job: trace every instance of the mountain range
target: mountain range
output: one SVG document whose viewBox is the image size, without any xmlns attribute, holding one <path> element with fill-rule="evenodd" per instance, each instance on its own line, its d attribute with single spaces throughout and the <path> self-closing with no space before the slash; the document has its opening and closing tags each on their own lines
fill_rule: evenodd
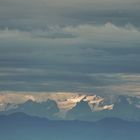
<svg viewBox="0 0 140 140">
<path fill-rule="evenodd" d="M 102 98 L 104 97 L 94 95 L 78 94 L 68 93 L 70 94 L 64 93 L 56 93 L 52 94 L 44 94 L 40 95 L 28 94 L 16 95 L 18 94 L 1 94 L 0 97 L 0 114 L 10 114 L 18 112 L 22 112 L 33 116 L 44 117 L 48 118 L 52 120 L 76 120 L 91 121 L 95 121 L 100 120 L 104 118 L 113 117 L 119 118 L 124 120 L 133 121 L 139 121 L 140 119 L 140 99 L 136 97 L 124 96 L 119 96 L 112 100 L 113 99 Z"/>
</svg>

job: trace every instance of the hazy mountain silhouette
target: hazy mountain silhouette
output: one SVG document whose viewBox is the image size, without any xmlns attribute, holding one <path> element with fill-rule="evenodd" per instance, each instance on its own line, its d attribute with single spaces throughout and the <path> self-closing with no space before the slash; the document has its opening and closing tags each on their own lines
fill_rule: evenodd
<svg viewBox="0 0 140 140">
<path fill-rule="evenodd" d="M 60 121 L 48 120 L 47 118 L 43 118 L 31 116 L 26 115 L 26 114 L 18 112 L 10 115 L 1 115 L 0 118 L 0 135 L 2 140 L 31 140 L 31 139 L 36 140 L 42 140 L 46 139 L 51 140 L 72 140 L 70 139 L 77 140 L 92 140 L 90 139 L 97 140 L 139 140 L 140 138 L 140 132 L 139 134 L 140 126 L 140 122 L 130 122 L 126 121 L 116 118 L 104 118 L 104 119 L 97 122 L 93 122 L 73 121 Z"/>
<path fill-rule="evenodd" d="M 75 107 L 74 107 L 70 110 L 69 110 L 67 114 L 67 118 L 74 119 L 81 119 L 87 115 L 92 114 L 92 111 L 89 105 L 88 106 L 88 102 L 82 101 L 81 101 L 77 103 Z"/>
<path fill-rule="evenodd" d="M 17 108 L 14 108 L 0 113 L 3 114 L 10 114 L 16 112 L 22 112 L 30 115 L 37 116 L 46 117 L 51 119 L 55 119 L 55 114 L 59 112 L 59 108 L 57 106 L 56 102 L 52 100 L 49 99 L 45 102 L 40 103 L 30 100 L 29 100 L 22 104 L 19 104 Z"/>
</svg>

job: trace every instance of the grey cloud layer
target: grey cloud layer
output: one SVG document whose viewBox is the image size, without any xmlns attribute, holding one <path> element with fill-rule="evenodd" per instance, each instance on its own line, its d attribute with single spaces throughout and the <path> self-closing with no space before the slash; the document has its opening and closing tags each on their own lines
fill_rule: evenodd
<svg viewBox="0 0 140 140">
<path fill-rule="evenodd" d="M 53 69 L 60 71 L 84 72 L 120 72 L 132 72 L 132 73 L 140 71 L 139 63 L 140 59 L 140 43 L 139 39 L 140 37 L 140 33 L 139 29 L 134 27 L 131 25 L 127 25 L 122 28 L 109 23 L 106 24 L 101 26 L 97 25 L 91 25 L 67 26 L 63 27 L 57 26 L 52 26 L 45 30 L 35 30 L 31 31 L 13 30 L 6 29 L 0 31 L 0 63 L 2 67 L 29 67 Z"/>
<path fill-rule="evenodd" d="M 57 24 L 64 25 L 70 24 L 68 25 L 76 25 L 90 23 L 98 23 L 102 24 L 108 22 L 112 22 L 115 24 L 123 25 L 129 23 L 139 27 L 140 23 L 139 16 L 140 8 L 140 4 L 139 0 L 124 0 L 120 1 L 112 0 L 85 0 L 70 0 L 36 0 L 23 0 L 25 1 L 19 0 L 1 0 L 0 3 L 0 27 L 3 28 L 7 27 L 12 28 L 28 29 L 37 28 L 45 28 L 49 25 L 53 25 Z"/>
<path fill-rule="evenodd" d="M 0 80 L 1 91 L 3 94 L 8 92 L 9 93 L 14 93 L 14 91 L 24 91 L 24 93 L 29 92 L 35 93 L 44 92 L 48 93 L 55 92 L 66 92 L 66 93 L 70 92 L 75 93 L 75 92 L 89 94 L 95 94 L 104 96 L 113 95 L 117 96 L 118 95 L 140 96 L 140 74 L 129 74 L 119 73 L 115 74 L 115 73 L 110 74 L 104 73 L 82 74 L 77 74 L 68 72 L 64 73 L 58 72 L 52 72 L 45 70 L 44 69 L 44 73 L 40 74 L 39 70 L 32 70 L 34 69 L 23 70 L 19 69 L 13 70 L 17 72 L 13 74 L 8 68 L 9 72 L 5 72 L 5 74 L 1 72 L 1 82 Z M 28 73 L 24 72 L 20 72 L 23 71 L 28 71 Z M 2 75 L 6 75 L 4 77 L 4 79 Z"/>
<path fill-rule="evenodd" d="M 139 0 L 93 0 L 36 0 L 0 0 L 0 91 L 6 90 L 21 91 L 58 91 L 83 92 L 90 93 L 95 92 L 104 94 L 131 94 L 135 95 L 139 94 L 140 52 L 140 4 Z M 125 72 L 127 74 L 124 79 Z"/>
<path fill-rule="evenodd" d="M 24 31 L 16 29 L 12 30 L 7 28 L 0 30 L 0 37 L 1 41 L 6 39 L 9 41 L 8 39 L 13 40 L 19 39 L 20 40 L 26 41 L 26 42 L 31 40 L 28 39 L 37 39 L 37 41 L 42 38 L 47 39 L 41 41 L 52 41 L 51 39 L 57 39 L 53 41 L 58 43 L 60 41 L 58 39 L 70 39 L 71 44 L 72 43 L 76 40 L 77 43 L 81 43 L 86 42 L 86 43 L 95 42 L 108 42 L 112 43 L 116 42 L 125 43 L 129 42 L 134 43 L 139 43 L 140 32 L 139 28 L 137 28 L 130 24 L 127 24 L 123 27 L 119 27 L 109 22 L 102 25 L 98 25 L 92 24 L 93 25 L 87 24 L 83 24 L 76 26 L 68 26 L 62 27 L 58 25 L 56 26 L 50 26 L 47 28 L 43 30 L 39 29 L 37 29 L 30 31 Z M 60 40 L 62 44 L 65 40 Z M 65 41 L 68 43 L 68 40 Z"/>
<path fill-rule="evenodd" d="M 67 26 L 63 27 L 57 26 L 52 26 L 45 30 L 34 30 L 30 31 L 14 30 L 6 29 L 0 31 L 0 68 L 1 66 L 0 75 L 0 90 L 27 91 L 58 91 L 77 92 L 81 92 L 103 94 L 126 94 L 139 95 L 139 79 L 140 65 L 139 67 L 140 59 L 140 50 L 139 43 L 140 33 L 139 29 L 131 25 L 127 25 L 122 28 L 114 25 L 110 23 L 103 25 L 91 25 Z M 130 73 L 125 75 L 124 73 Z M 67 34 L 69 36 L 64 36 Z"/>
</svg>

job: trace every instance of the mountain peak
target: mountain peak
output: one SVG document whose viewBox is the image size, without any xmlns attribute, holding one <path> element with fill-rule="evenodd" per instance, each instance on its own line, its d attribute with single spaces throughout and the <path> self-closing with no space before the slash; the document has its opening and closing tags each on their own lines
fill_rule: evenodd
<svg viewBox="0 0 140 140">
<path fill-rule="evenodd" d="M 133 120 L 140 120 L 140 111 L 139 107 L 140 103 L 140 99 L 132 97 L 124 96 L 120 96 L 112 103 L 108 98 L 108 100 L 102 97 L 95 95 L 90 95 L 74 93 L 68 93 L 70 94 L 64 93 L 63 94 L 58 93 L 50 94 L 42 94 L 28 95 L 27 97 L 27 94 L 23 95 L 18 95 L 14 94 L 12 95 L 8 95 L 6 94 L 1 96 L 6 100 L 1 100 L 0 105 L 0 110 L 1 108 L 0 114 L 8 114 L 16 112 L 23 112 L 28 114 L 31 115 L 43 117 L 47 117 L 51 119 L 74 119 L 91 120 L 95 120 L 100 119 L 106 117 L 116 117 L 128 120 L 130 119 Z M 34 100 L 31 99 L 33 98 Z"/>
</svg>

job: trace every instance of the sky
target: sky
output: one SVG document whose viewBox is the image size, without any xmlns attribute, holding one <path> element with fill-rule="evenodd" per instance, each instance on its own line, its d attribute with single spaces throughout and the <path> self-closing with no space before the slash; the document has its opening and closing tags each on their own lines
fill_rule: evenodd
<svg viewBox="0 0 140 140">
<path fill-rule="evenodd" d="M 140 13 L 140 0 L 59 0 L 0 0 L 0 93 L 17 91 L 32 92 L 76 92 L 90 94 L 105 95 L 109 94 L 114 95 L 125 95 L 140 96 Z"/>
</svg>

